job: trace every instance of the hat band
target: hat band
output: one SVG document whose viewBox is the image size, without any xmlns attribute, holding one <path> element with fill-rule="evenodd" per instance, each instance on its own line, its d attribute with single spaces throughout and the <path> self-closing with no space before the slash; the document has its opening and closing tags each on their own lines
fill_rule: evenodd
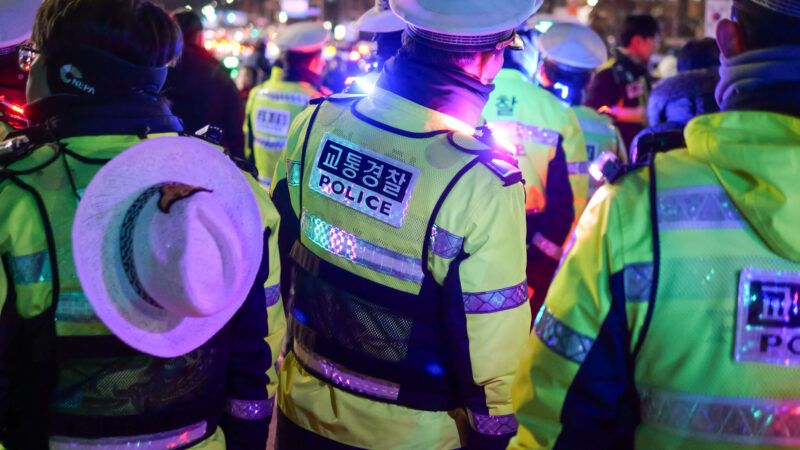
<svg viewBox="0 0 800 450">
<path fill-rule="evenodd" d="M 161 188 L 171 183 L 161 183 L 153 186 L 144 191 L 134 202 L 126 212 L 121 226 L 120 243 L 120 252 L 123 268 L 127 278 L 132 288 L 139 297 L 149 304 L 159 309 L 164 309 L 144 288 L 139 277 L 136 269 L 133 251 L 133 240 L 136 223 L 147 202 L 160 192 Z"/>
<path fill-rule="evenodd" d="M 480 52 L 496 50 L 498 44 L 506 41 L 513 36 L 514 30 L 509 30 L 488 35 L 478 36 L 461 36 L 442 34 L 421 29 L 409 24 L 406 32 L 413 38 L 422 41 L 424 44 L 437 49 L 455 52 Z"/>
</svg>

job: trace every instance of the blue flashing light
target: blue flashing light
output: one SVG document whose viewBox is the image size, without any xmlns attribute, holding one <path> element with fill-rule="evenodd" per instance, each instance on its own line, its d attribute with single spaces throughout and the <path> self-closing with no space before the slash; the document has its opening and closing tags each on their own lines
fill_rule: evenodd
<svg viewBox="0 0 800 450">
<path fill-rule="evenodd" d="M 442 366 L 438 363 L 434 362 L 430 362 L 432 363 L 427 364 L 425 368 L 426 371 L 431 375 L 436 377 L 440 377 L 444 375 L 444 370 Z"/>
<path fill-rule="evenodd" d="M 296 308 L 292 308 L 292 314 L 295 319 L 299 322 L 304 325 L 308 325 L 308 319 L 304 312 Z"/>
</svg>

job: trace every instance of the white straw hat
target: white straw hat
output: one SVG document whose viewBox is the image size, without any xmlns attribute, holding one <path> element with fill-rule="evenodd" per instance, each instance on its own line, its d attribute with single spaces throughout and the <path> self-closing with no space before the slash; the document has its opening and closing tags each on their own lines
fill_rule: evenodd
<svg viewBox="0 0 800 450">
<path fill-rule="evenodd" d="M 263 228 L 257 201 L 245 177 L 227 156 L 202 140 L 184 137 L 161 137 L 147 140 L 123 152 L 100 169 L 87 188 L 78 206 L 72 232 L 74 262 L 84 292 L 95 313 L 112 332 L 124 342 L 139 351 L 161 357 L 176 357 L 200 347 L 224 326 L 241 306 L 252 287 L 259 269 L 263 248 Z"/>
<path fill-rule="evenodd" d="M 330 32 L 321 25 L 315 22 L 300 22 L 288 26 L 277 35 L 275 42 L 281 51 L 290 51 L 302 53 L 310 53 L 320 51 L 330 38 Z"/>
<path fill-rule="evenodd" d="M 43 0 L 0 0 L 0 49 L 15 46 L 25 41 L 30 37 L 37 11 Z"/>
<path fill-rule="evenodd" d="M 372 8 L 366 11 L 357 21 L 355 26 L 360 32 L 373 33 L 389 33 L 401 31 L 406 28 L 406 23 L 392 12 L 389 5 L 389 0 L 376 0 L 376 5 Z"/>
</svg>

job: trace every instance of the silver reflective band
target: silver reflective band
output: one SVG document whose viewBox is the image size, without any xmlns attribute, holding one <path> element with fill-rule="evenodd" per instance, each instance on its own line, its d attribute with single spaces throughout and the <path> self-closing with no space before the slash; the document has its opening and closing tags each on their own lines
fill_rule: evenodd
<svg viewBox="0 0 800 450">
<path fill-rule="evenodd" d="M 239 419 L 248 420 L 257 420 L 266 418 L 272 416 L 274 408 L 274 397 L 270 399 L 258 400 L 242 400 L 230 398 L 226 400 L 225 412 L 231 416 Z"/>
<path fill-rule="evenodd" d="M 15 285 L 29 285 L 48 281 L 52 281 L 52 276 L 51 263 L 48 250 L 22 256 L 14 256 L 10 258 L 10 268 Z"/>
<path fill-rule="evenodd" d="M 286 163 L 287 167 L 286 168 L 287 184 L 290 186 L 299 186 L 301 179 L 301 166 L 300 162 L 290 161 L 292 160 L 287 160 Z"/>
<path fill-rule="evenodd" d="M 540 311 L 534 326 L 534 332 L 539 339 L 549 348 L 556 353 L 569 360 L 579 364 L 583 362 L 591 349 L 595 340 L 574 330 L 553 317 L 545 305 Z"/>
<path fill-rule="evenodd" d="M 196 424 L 179 429 L 154 434 L 134 436 L 115 437 L 92 439 L 75 438 L 60 436 L 50 437 L 49 444 L 49 450 L 128 450 L 132 448 L 167 449 L 182 447 L 196 442 L 206 434 L 207 428 L 207 423 L 203 421 Z"/>
<path fill-rule="evenodd" d="M 450 233 L 446 230 L 438 225 L 434 225 L 431 231 L 430 242 L 432 252 L 436 255 L 447 259 L 451 259 L 457 256 L 461 250 L 463 244 L 464 238 Z"/>
<path fill-rule="evenodd" d="M 398 384 L 354 372 L 306 349 L 296 341 L 293 350 L 298 361 L 304 366 L 334 385 L 350 391 L 356 392 L 375 397 L 390 400 L 396 400 L 399 396 L 400 385 Z"/>
<path fill-rule="evenodd" d="M 589 174 L 589 168 L 591 163 L 587 162 L 568 162 L 567 165 L 568 175 L 585 175 Z"/>
<path fill-rule="evenodd" d="M 743 228 L 745 223 L 740 214 L 722 187 L 718 186 L 702 186 L 674 189 L 668 189 L 658 192 L 658 218 L 659 226 L 665 230 L 724 228 Z"/>
<path fill-rule="evenodd" d="M 527 302 L 527 282 L 523 282 L 517 285 L 497 290 L 477 293 L 470 293 L 466 292 L 462 294 L 466 313 L 471 314 L 492 313 L 515 308 Z"/>
<path fill-rule="evenodd" d="M 59 322 L 64 322 L 86 324 L 102 323 L 96 315 L 91 305 L 88 300 L 82 292 L 61 292 L 58 297 L 58 302 L 55 315 L 55 320 Z"/>
<path fill-rule="evenodd" d="M 491 122 L 491 128 L 499 130 L 507 135 L 506 137 L 511 140 L 513 144 L 519 144 L 527 142 L 539 144 L 554 147 L 558 145 L 560 134 L 556 131 L 541 127 L 523 124 L 518 122 L 502 121 L 500 122 Z"/>
<path fill-rule="evenodd" d="M 712 441 L 764 446 L 778 446 L 793 448 L 800 446 L 800 400 L 796 399 L 789 400 L 733 397 L 714 397 L 662 391 L 654 389 L 640 389 L 641 415 L 644 424 L 694 438 Z"/>
<path fill-rule="evenodd" d="M 612 126 L 604 122 L 599 120 L 595 120 L 584 118 L 585 119 L 578 119 L 581 130 L 586 134 L 590 133 L 602 135 L 612 137 L 616 137 L 616 134 Z"/>
<path fill-rule="evenodd" d="M 532 240 L 532 244 L 546 255 L 552 259 L 558 261 L 561 259 L 563 253 L 562 248 L 545 237 L 541 233 L 537 232 L 534 236 Z"/>
<path fill-rule="evenodd" d="M 650 300 L 653 276 L 653 263 L 637 263 L 625 266 L 623 270 L 623 274 L 625 297 L 625 301 L 634 303 L 641 302 L 647 302 Z"/>
<path fill-rule="evenodd" d="M 301 230 L 306 237 L 324 250 L 336 256 L 375 271 L 403 280 L 421 284 L 424 277 L 420 259 L 410 257 L 382 247 L 360 238 L 342 229 L 328 223 L 315 215 L 304 210 L 301 217 Z"/>
<path fill-rule="evenodd" d="M 268 91 L 259 91 L 257 94 L 258 97 L 266 98 L 277 103 L 284 103 L 302 106 L 306 106 L 312 98 L 308 95 L 300 93 L 285 93 L 272 91 L 266 90 Z"/>
<path fill-rule="evenodd" d="M 491 435 L 501 435 L 513 433 L 517 432 L 518 424 L 514 414 L 496 416 L 492 416 L 473 412 L 469 409 L 468 414 L 472 428 L 479 433 Z"/>
<path fill-rule="evenodd" d="M 269 307 L 273 306 L 279 302 L 280 296 L 280 284 L 278 284 L 271 286 L 264 289 L 266 301 L 266 306 Z"/>
</svg>

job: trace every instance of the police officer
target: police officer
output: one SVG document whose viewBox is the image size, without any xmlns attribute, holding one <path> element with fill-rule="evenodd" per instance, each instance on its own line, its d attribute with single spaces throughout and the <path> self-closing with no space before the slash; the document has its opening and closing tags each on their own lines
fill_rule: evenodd
<svg viewBox="0 0 800 450">
<path fill-rule="evenodd" d="M 597 192 L 577 229 L 574 247 L 563 263 L 535 327 L 514 392 L 521 428 L 510 448 L 675 449 L 730 450 L 796 448 L 800 437 L 797 406 L 800 402 L 796 298 L 800 279 L 800 244 L 796 232 L 800 186 L 796 173 L 800 158 L 800 74 L 798 56 L 800 41 L 800 7 L 792 0 L 734 0 L 734 21 L 724 20 L 718 25 L 717 39 L 724 56 L 717 96 L 723 113 L 695 117 L 686 130 L 688 148 L 655 155 L 654 163 Z"/>
<path fill-rule="evenodd" d="M 26 73 L 21 69 L 20 64 L 27 64 L 25 58 L 21 58 L 17 47 L 26 41 L 30 36 L 36 10 L 41 1 L 19 2 L 12 0 L 1 0 L 0 5 L 0 11 L 4 11 L 0 19 L 0 140 L 4 139 L 7 133 L 27 125 L 24 113 Z M 0 165 L 3 165 L 3 155 L 0 153 Z"/>
<path fill-rule="evenodd" d="M 658 48 L 660 40 L 660 25 L 653 16 L 636 14 L 627 17 L 620 37 L 622 46 L 616 49 L 613 57 L 602 66 L 590 85 L 585 104 L 590 107 L 607 113 L 614 117 L 615 123 L 622 135 L 626 148 L 630 148 L 633 138 L 646 126 L 646 109 L 653 80 L 649 72 L 649 60 Z"/>
<path fill-rule="evenodd" d="M 389 0 L 376 0 L 375 6 L 364 13 L 358 20 L 355 25 L 361 33 L 373 33 L 373 40 L 377 46 L 370 72 L 363 76 L 356 79 L 347 91 L 353 93 L 370 93 L 376 82 L 386 61 L 394 56 L 402 45 L 402 35 L 406 25 L 403 21 L 392 12 L 389 6 Z"/>
<path fill-rule="evenodd" d="M 537 76 L 538 83 L 570 106 L 577 117 L 586 141 L 586 160 L 570 162 L 570 173 L 574 175 L 579 174 L 587 178 L 590 189 L 588 193 L 578 193 L 589 198 L 604 180 L 602 168 L 607 165 L 614 164 L 619 167 L 627 161 L 625 146 L 616 127 L 608 116 L 600 114 L 595 110 L 582 105 L 585 90 L 592 78 L 594 70 L 607 60 L 607 50 L 600 36 L 587 26 L 570 23 L 559 23 L 554 25 L 536 40 L 542 57 L 542 61 Z M 591 163 L 595 163 L 595 170 L 590 173 Z"/>
<path fill-rule="evenodd" d="M 321 74 L 324 67 L 324 61 L 321 54 L 323 46 L 328 42 L 330 33 L 320 25 L 312 22 L 301 22 L 290 25 L 278 35 L 275 42 L 283 53 L 283 68 L 273 67 L 270 79 L 251 90 L 246 106 L 244 129 L 246 140 L 245 156 L 255 162 L 261 184 L 269 187 L 280 155 L 285 147 L 290 124 L 299 113 L 305 109 L 310 100 L 328 93 L 321 85 Z"/>
<path fill-rule="evenodd" d="M 569 107 L 543 88 L 534 84 L 532 78 L 535 74 L 538 58 L 532 30 L 524 29 L 520 34 L 528 44 L 523 52 L 507 52 L 504 64 L 495 81 L 495 88 L 483 113 L 490 127 L 499 138 L 507 140 L 514 148 L 525 181 L 526 197 L 528 257 L 527 273 L 533 311 L 537 311 L 542 303 L 561 255 L 561 250 L 576 219 L 585 207 L 588 190 L 588 178 L 577 173 L 569 175 L 568 163 L 586 161 L 586 144 L 577 119 Z"/>
<path fill-rule="evenodd" d="M 374 91 L 368 96 L 336 95 L 317 103 L 298 117 L 290 132 L 285 160 L 279 163 L 272 194 L 282 218 L 281 249 L 292 260 L 290 323 L 293 345 L 281 366 L 277 448 L 423 448 L 427 449 L 504 448 L 516 428 L 510 401 L 510 383 L 530 325 L 530 311 L 526 304 L 524 194 L 520 174 L 503 152 L 473 136 L 506 47 L 520 45 L 513 29 L 533 13 L 540 3 L 520 0 L 491 4 L 482 0 L 392 0 L 391 9 L 408 24 L 403 49 L 387 63 Z"/>
<path fill-rule="evenodd" d="M 100 6 L 91 0 L 46 0 L 37 13 L 31 45 L 36 56 L 31 65 L 27 93 L 31 127 L 16 134 L 6 144 L 14 148 L 16 161 L 0 169 L 0 302 L 4 305 L 0 319 L 0 441 L 8 449 L 115 448 L 131 447 L 224 449 L 229 448 L 264 449 L 276 379 L 272 361 L 284 328 L 278 284 L 277 213 L 255 179 L 238 171 L 219 149 L 196 159 L 180 148 L 203 143 L 195 138 L 174 137 L 183 129 L 158 94 L 166 77 L 167 66 L 181 51 L 179 28 L 160 7 L 146 0 L 107 0 Z M 160 246 L 135 230 L 147 230 L 153 222 L 134 220 L 126 227 L 119 213 L 135 203 L 108 202 L 145 175 L 164 174 L 149 192 L 161 196 L 156 209 L 151 196 L 141 200 L 151 213 L 161 208 L 160 224 L 174 224 L 171 212 L 186 218 L 184 205 L 196 205 L 191 228 L 178 227 L 160 236 L 172 239 L 172 245 Z M 89 227 L 108 236 L 106 243 L 80 230 L 76 213 L 79 207 L 97 212 L 88 216 L 88 222 L 113 213 L 117 224 Z M 224 225 L 214 193 L 227 198 L 249 197 L 248 206 L 233 210 L 223 202 L 227 217 L 251 230 L 243 235 Z M 135 165 L 115 164 L 119 178 L 108 177 L 107 162 L 135 144 L 148 146 Z M 183 176 L 205 172 L 213 189 L 165 189 L 164 182 L 183 182 Z M 220 297 L 244 306 L 225 309 L 226 317 L 196 304 L 205 294 L 209 305 L 219 305 Z M 181 236 L 188 240 L 217 238 L 206 247 L 182 246 Z M 120 332 L 114 324 L 129 323 L 138 322 L 136 336 Z M 188 308 L 177 315 L 167 305 L 186 296 Z M 164 275 L 151 264 L 136 263 L 142 255 L 164 265 Z M 101 313 L 98 292 L 105 285 L 110 299 Z M 93 189 L 90 184 L 103 170 L 107 182 Z M 178 290 L 191 278 L 193 290 L 179 297 Z M 131 240 L 151 245 L 121 245 L 127 229 Z M 264 237 L 263 258 L 250 256 Z M 242 283 L 238 273 L 249 273 L 256 282 Z M 88 273 L 80 264 L 91 248 Z M 213 254 L 213 245 L 224 245 L 229 249 Z M 239 296 L 224 294 L 236 285 Z M 239 280 L 220 285 L 220 277 Z M 124 307 L 139 299 L 137 308 Z M 80 201 L 92 191 L 92 200 Z M 225 244 L 239 240 L 235 248 Z"/>
</svg>

